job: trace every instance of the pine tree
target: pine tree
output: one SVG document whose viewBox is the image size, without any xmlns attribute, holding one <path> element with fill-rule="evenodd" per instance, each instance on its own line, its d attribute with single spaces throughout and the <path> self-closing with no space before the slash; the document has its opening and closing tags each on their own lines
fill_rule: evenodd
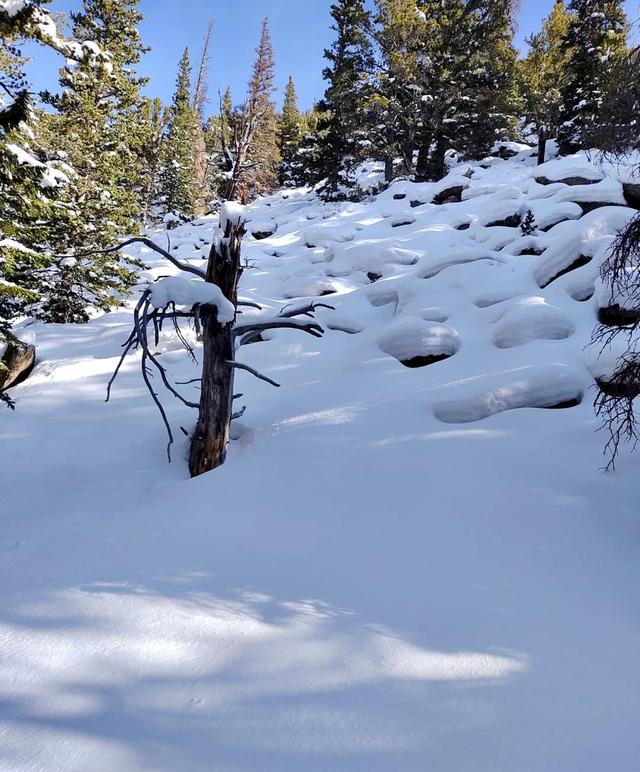
<svg viewBox="0 0 640 772">
<path fill-rule="evenodd" d="M 568 75 L 562 89 L 562 123 L 558 136 L 561 153 L 566 154 L 574 152 L 589 145 L 589 133 L 596 128 L 604 95 L 615 66 L 625 54 L 628 28 L 622 0 L 571 0 L 570 7 L 571 19 L 565 42 L 566 49 L 569 54 Z"/>
<path fill-rule="evenodd" d="M 153 216 L 155 211 L 160 205 L 161 191 L 160 173 L 162 160 L 161 156 L 168 118 L 168 111 L 164 106 L 159 98 L 152 99 L 146 98 L 143 103 L 140 115 L 140 125 L 141 139 L 140 148 L 141 156 L 140 161 L 141 175 L 139 187 L 139 193 L 142 223 L 146 225 Z"/>
<path fill-rule="evenodd" d="M 348 190 L 354 186 L 353 172 L 358 163 L 365 157 L 369 141 L 366 117 L 370 98 L 368 84 L 374 69 L 374 60 L 371 39 L 372 26 L 371 15 L 366 9 L 363 0 L 339 0 L 331 6 L 331 15 L 334 21 L 332 28 L 338 35 L 331 48 L 325 51 L 325 57 L 329 63 L 322 74 L 328 83 L 324 98 L 318 106 L 321 116 L 319 131 L 318 175 L 326 180 L 322 193 L 328 198 L 344 196 Z"/>
<path fill-rule="evenodd" d="M 227 178 L 223 190 L 223 198 L 230 200 L 238 199 L 247 201 L 256 195 L 273 190 L 277 184 L 278 165 L 280 161 L 277 142 L 277 121 L 274 103 L 272 97 L 275 91 L 274 78 L 274 61 L 269 29 L 268 18 L 262 23 L 262 30 L 246 98 L 240 110 L 231 112 L 231 142 L 223 148 L 223 155 L 229 169 L 226 173 Z"/>
<path fill-rule="evenodd" d="M 254 165 L 253 172 L 245 177 L 247 192 L 244 197 L 252 198 L 258 195 L 271 192 L 277 187 L 280 156 L 278 145 L 278 125 L 275 104 L 272 97 L 276 90 L 275 83 L 275 65 L 269 27 L 269 20 L 264 18 L 260 41 L 256 51 L 257 57 L 253 67 L 252 77 L 249 84 L 249 93 L 248 104 L 254 105 L 251 109 L 258 118 L 255 132 L 249 147 L 248 162 Z"/>
<path fill-rule="evenodd" d="M 232 128 L 235 122 L 233 103 L 231 90 L 228 86 L 224 94 L 220 99 L 219 113 L 211 116 L 207 121 L 204 134 L 207 161 L 205 185 L 210 200 L 222 199 L 227 180 L 226 175 L 232 170 L 233 162 L 228 152 L 233 140 Z"/>
<path fill-rule="evenodd" d="M 281 185 L 295 187 L 303 184 L 302 169 L 298 155 L 303 137 L 303 117 L 298 108 L 297 95 L 293 79 L 290 75 L 285 90 L 282 112 L 279 119 L 279 131 L 278 142 L 281 159 L 279 174 L 279 181 Z"/>
<path fill-rule="evenodd" d="M 487 152 L 495 141 L 515 135 L 518 109 L 515 70 L 516 55 L 512 44 L 513 28 L 512 22 L 513 0 L 478 1 L 472 0 L 442 0 L 434 10 L 424 2 L 422 7 L 431 9 L 428 18 L 434 29 L 429 38 L 430 46 L 424 57 L 422 96 L 423 106 L 420 148 L 416 176 L 420 180 L 441 178 L 446 172 L 446 153 L 455 149 L 462 158 L 480 157 Z"/>
<path fill-rule="evenodd" d="M 44 120 L 42 136 L 49 148 L 61 151 L 76 172 L 73 188 L 66 204 L 72 217 L 57 250 L 84 255 L 63 263 L 49 278 L 48 296 L 42 307 L 42 316 L 52 321 L 75 322 L 88 320 L 88 305 L 105 311 L 119 304 L 119 295 L 136 281 L 127 259 L 117 254 L 100 254 L 98 250 L 112 246 L 120 238 L 137 230 L 140 216 L 139 193 L 141 147 L 141 132 L 138 118 L 142 101 L 139 90 L 146 80 L 136 77 L 135 68 L 144 52 L 137 27 L 142 18 L 137 9 L 137 0 L 83 0 L 82 11 L 71 14 L 71 28 L 75 39 L 88 50 L 97 47 L 108 55 L 108 62 L 101 68 L 84 61 L 74 66 L 65 65 L 60 72 L 61 93 L 55 95 L 47 94 L 46 99 L 57 112 Z"/>
<path fill-rule="evenodd" d="M 395 175 L 394 162 L 397 157 L 401 160 L 400 175 L 409 175 L 412 171 L 416 138 L 421 121 L 425 80 L 422 76 L 428 67 L 426 59 L 430 47 L 429 34 L 433 34 L 435 25 L 429 22 L 425 14 L 417 10 L 415 0 L 377 0 L 376 37 L 381 56 L 376 93 L 373 99 L 374 113 L 377 119 L 372 119 L 374 138 L 377 151 L 385 160 L 385 177 L 389 182 Z"/>
<path fill-rule="evenodd" d="M 528 38 L 529 51 L 526 57 L 518 63 L 518 77 L 524 101 L 524 116 L 526 124 L 533 127 L 539 138 L 539 161 L 543 162 L 545 158 L 545 148 L 547 136 L 556 136 L 561 122 L 562 102 L 562 86 L 569 64 L 569 51 L 564 43 L 569 29 L 570 17 L 566 10 L 563 0 L 556 0 L 554 7 L 543 23 L 541 31 Z"/>
<path fill-rule="evenodd" d="M 195 154 L 194 139 L 198 126 L 198 119 L 191 102 L 191 69 L 189 52 L 186 48 L 180 60 L 175 92 L 170 110 L 166 134 L 162 150 L 161 192 L 164 207 L 167 214 L 173 215 L 180 220 L 188 220 L 194 216 L 197 196 L 195 166 Z"/>
<path fill-rule="evenodd" d="M 47 152 L 40 141 L 42 124 L 48 119 L 33 103 L 29 94 L 29 85 L 24 73 L 25 60 L 20 52 L 19 41 L 29 39 L 62 53 L 67 59 L 100 72 L 111 65 L 108 55 L 93 43 L 88 46 L 61 36 L 55 29 L 55 24 L 45 8 L 47 1 L 32 0 L 12 14 L 0 7 L 0 34 L 4 40 L 0 52 L 0 189 L 0 340 L 12 338 L 11 323 L 16 316 L 26 313 L 36 313 L 46 296 L 59 265 L 51 256 L 65 239 L 70 226 L 73 210 L 66 201 L 75 187 L 77 172 L 50 147 Z"/>
</svg>

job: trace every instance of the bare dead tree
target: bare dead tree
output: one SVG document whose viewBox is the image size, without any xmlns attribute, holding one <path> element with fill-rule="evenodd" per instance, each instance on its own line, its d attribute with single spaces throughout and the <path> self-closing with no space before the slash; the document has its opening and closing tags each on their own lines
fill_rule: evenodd
<svg viewBox="0 0 640 772">
<path fill-rule="evenodd" d="M 621 445 L 629 443 L 634 450 L 640 438 L 640 431 L 634 410 L 634 401 L 640 394 L 640 355 L 639 344 L 640 318 L 640 215 L 638 213 L 618 235 L 601 270 L 602 281 L 610 292 L 608 305 L 599 310 L 599 325 L 593 334 L 593 342 L 600 346 L 601 354 L 622 337 L 624 352 L 619 358 L 613 371 L 597 381 L 598 391 L 595 401 L 595 409 L 609 438 L 604 451 L 609 458 L 607 468 L 613 468 Z M 629 164 L 630 152 L 640 150 L 640 48 L 635 48 L 615 67 L 604 99 L 599 121 L 591 132 L 590 144 L 598 148 L 605 160 Z M 640 175 L 640 165 L 636 165 L 635 176 Z"/>
<path fill-rule="evenodd" d="M 609 438 L 605 447 L 605 453 L 608 457 L 607 469 L 614 468 L 621 444 L 630 444 L 634 450 L 640 439 L 640 431 L 634 409 L 634 401 L 640 394 L 640 352 L 637 347 L 640 322 L 640 214 L 618 235 L 607 259 L 601 269 L 601 277 L 610 290 L 609 306 L 599 311 L 600 323 L 594 333 L 592 342 L 600 345 L 601 354 L 621 336 L 626 336 L 626 352 L 618 360 L 612 374 L 597 380 L 598 392 L 595 401 L 596 414 L 601 420 L 601 429 L 607 432 Z"/>
<path fill-rule="evenodd" d="M 208 90 L 210 59 L 210 50 L 214 27 L 213 21 L 209 20 L 198 68 L 194 96 L 194 108 L 198 115 L 201 124 L 204 124 L 204 108 L 209 101 Z"/>
<path fill-rule="evenodd" d="M 316 337 L 322 337 L 324 330 L 314 319 L 317 307 L 333 308 L 325 304 L 312 302 L 286 306 L 276 315 L 259 315 L 245 323 L 237 323 L 237 317 L 243 307 L 262 309 L 259 305 L 237 299 L 238 282 L 242 272 L 241 247 L 245 230 L 242 216 L 231 217 L 223 210 L 220 230 L 211 247 L 206 272 L 179 260 L 147 238 L 132 238 L 109 251 L 118 251 L 133 243 L 142 243 L 183 271 L 195 276 L 205 284 L 218 287 L 224 302 L 232 305 L 234 313 L 230 321 L 220 310 L 220 304 L 212 301 L 184 306 L 184 298 L 171 299 L 161 308 L 154 306 L 154 286 L 168 279 L 161 279 L 144 290 L 134 310 L 133 328 L 123 347 L 122 354 L 107 388 L 107 402 L 111 395 L 113 385 L 127 357 L 134 352 L 141 352 L 140 366 L 143 380 L 167 430 L 169 440 L 167 450 L 169 459 L 174 436 L 167 414 L 155 384 L 160 383 L 164 390 L 186 406 L 198 410 L 197 426 L 191 440 L 189 465 L 192 476 L 197 476 L 220 466 L 225 462 L 231 422 L 243 414 L 246 407 L 234 412 L 233 402 L 243 395 L 234 394 L 234 374 L 240 369 L 276 387 L 278 383 L 249 365 L 236 360 L 236 352 L 241 346 L 260 339 L 260 334 L 266 330 L 287 328 L 299 330 Z M 197 354 L 185 334 L 183 324 L 191 325 L 202 342 L 202 368 L 200 377 L 192 380 L 200 384 L 200 398 L 197 404 L 181 394 L 177 387 L 186 384 L 172 381 L 156 350 L 165 326 L 169 325 L 195 362 Z"/>
<path fill-rule="evenodd" d="M 209 100 L 208 90 L 210 57 L 210 50 L 213 33 L 213 22 L 209 21 L 198 68 L 193 103 L 193 107 L 199 121 L 194 134 L 194 174 L 197 194 L 195 205 L 195 213 L 198 217 L 206 212 L 207 200 L 206 182 L 208 161 L 207 156 L 207 149 L 205 137 L 205 124 L 204 109 Z"/>
</svg>

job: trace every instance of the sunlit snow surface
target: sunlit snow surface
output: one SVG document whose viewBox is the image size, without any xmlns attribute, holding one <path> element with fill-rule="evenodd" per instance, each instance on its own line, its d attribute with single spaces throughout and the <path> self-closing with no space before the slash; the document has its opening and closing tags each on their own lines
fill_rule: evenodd
<svg viewBox="0 0 640 772">
<path fill-rule="evenodd" d="M 595 280 L 614 234 L 634 213 L 621 204 L 621 185 L 581 157 L 551 163 L 543 185 L 527 150 L 510 160 L 457 168 L 438 185 L 399 183 L 364 204 L 323 204 L 307 191 L 289 192 L 258 201 L 249 211 L 248 235 L 241 296 L 265 306 L 263 313 L 245 308 L 242 322 L 314 295 L 335 308 L 317 310 L 327 335 L 320 340 L 292 330 L 273 331 L 266 342 L 241 348 L 237 358 L 283 383 L 277 390 L 240 372 L 237 387 L 249 409 L 235 426 L 227 466 L 192 482 L 184 462 L 188 444 L 178 427 L 193 428 L 195 417 L 189 409 L 165 399 L 180 442 L 167 466 L 163 428 L 140 379 L 138 355 L 128 356 L 110 404 L 104 404 L 105 388 L 131 326 L 131 306 L 82 326 L 34 325 L 40 362 L 31 378 L 12 392 L 19 406 L 0 415 L 1 469 L 0 768 L 3 772 L 177 772 L 315 770 L 441 772 L 637 772 L 640 755 L 640 610 L 639 461 L 624 455 L 615 474 L 605 474 L 593 411 L 593 375 L 605 366 L 588 346 L 596 315 Z M 217 223 L 210 217 L 170 232 L 172 254 L 201 267 Z M 176 336 L 167 332 L 158 349 L 176 381 L 198 375 Z M 530 209 L 543 231 L 528 237 L 503 222 Z M 176 272 L 144 248 L 132 252 L 150 264 L 141 282 Z M 464 188 L 461 202 L 431 203 L 455 185 Z M 584 177 L 590 184 L 566 185 L 569 177 Z"/>
</svg>

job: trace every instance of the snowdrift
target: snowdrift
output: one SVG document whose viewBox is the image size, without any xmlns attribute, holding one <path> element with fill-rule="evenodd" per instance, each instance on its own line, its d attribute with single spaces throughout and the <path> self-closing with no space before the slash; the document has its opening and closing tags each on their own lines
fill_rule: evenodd
<svg viewBox="0 0 640 772">
<path fill-rule="evenodd" d="M 13 391 L 19 409 L 1 415 L 3 457 L 0 532 L 1 603 L 0 769 L 68 771 L 367 770 L 510 772 L 635 772 L 640 746 L 636 723 L 640 705 L 636 460 L 623 456 L 616 474 L 605 474 L 592 406 L 594 377 L 608 366 L 588 344 L 603 297 L 597 272 L 617 231 L 632 217 L 615 170 L 603 171 L 583 155 L 535 167 L 534 151 L 519 146 L 512 157 L 459 166 L 440 184 L 398 183 L 362 204 L 325 204 L 309 190 L 286 191 L 258 201 L 250 208 L 241 294 L 265 310 L 242 309 L 249 319 L 304 299 L 323 298 L 317 317 L 327 331 L 322 341 L 282 329 L 238 356 L 283 384 L 279 391 L 239 373 L 247 413 L 234 424 L 229 460 L 220 471 L 188 481 L 185 440 L 171 467 L 165 463 L 163 430 L 141 382 L 136 354 L 127 358 L 111 404 L 104 405 L 104 390 L 132 321 L 130 307 L 78 327 L 36 326 L 39 362 L 32 377 Z M 171 232 L 171 254 L 200 267 L 217 222 L 208 217 Z M 166 334 L 158 350 L 176 380 L 186 381 L 198 374 L 175 336 Z M 143 247 L 131 253 L 149 263 L 141 283 L 175 272 Z M 179 404 L 167 404 L 173 425 L 192 429 L 196 417 Z M 528 211 L 534 213 L 534 230 L 522 234 Z M 371 164 L 362 174 L 374 182 L 380 170 Z"/>
</svg>

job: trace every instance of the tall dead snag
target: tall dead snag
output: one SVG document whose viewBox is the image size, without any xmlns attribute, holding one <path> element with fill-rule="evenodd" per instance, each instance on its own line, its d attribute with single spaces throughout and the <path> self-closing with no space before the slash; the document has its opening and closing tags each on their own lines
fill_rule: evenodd
<svg viewBox="0 0 640 772">
<path fill-rule="evenodd" d="M 233 324 L 220 322 L 217 306 L 204 306 L 201 313 L 203 344 L 203 363 L 198 424 L 191 443 L 189 466 L 193 478 L 224 464 L 232 414 L 234 370 L 232 364 L 235 360 Z M 237 286 L 240 273 L 241 243 L 245 232 L 243 220 L 228 220 L 225 224 L 224 238 L 214 240 L 210 252 L 206 277 L 206 282 L 217 285 L 226 299 L 237 307 Z"/>
<path fill-rule="evenodd" d="M 258 342 L 264 330 L 288 328 L 296 329 L 320 338 L 325 330 L 313 320 L 317 307 L 333 308 L 325 304 L 305 301 L 284 306 L 277 315 L 257 314 L 246 322 L 236 323 L 242 307 L 252 307 L 260 311 L 262 306 L 237 299 L 238 282 L 242 272 L 241 247 L 245 230 L 244 207 L 229 202 L 223 206 L 219 229 L 211 248 L 206 271 L 176 258 L 147 238 L 133 238 L 107 252 L 116 252 L 133 243 L 141 243 L 162 256 L 175 267 L 194 278 L 187 278 L 181 275 L 164 277 L 145 288 L 135 308 L 133 330 L 123 345 L 123 352 L 107 389 L 107 402 L 114 383 L 127 356 L 139 351 L 142 378 L 162 418 L 169 437 L 168 450 L 169 457 L 174 438 L 170 422 L 154 383 L 155 375 L 166 391 L 187 407 L 198 409 L 198 420 L 191 442 L 189 465 L 192 476 L 197 476 L 224 464 L 229 439 L 231 422 L 243 414 L 245 407 L 234 414 L 234 389 L 235 370 L 242 370 L 276 387 L 280 385 L 247 364 L 236 361 L 236 350 L 249 343 Z M 202 369 L 200 377 L 188 381 L 201 383 L 200 403 L 190 402 L 175 387 L 182 384 L 172 382 L 156 350 L 166 324 L 170 324 L 171 328 L 195 362 L 197 353 L 187 340 L 182 327 L 185 323 L 193 326 L 203 345 Z"/>
<path fill-rule="evenodd" d="M 194 171 L 197 194 L 195 209 L 196 216 L 201 216 L 207 211 L 208 197 L 206 186 L 207 166 L 207 149 L 205 137 L 205 108 L 209 101 L 208 90 L 210 55 L 210 51 L 213 32 L 213 22 L 209 21 L 198 68 L 193 103 L 193 107 L 198 119 L 198 124 L 195 131 L 194 142 L 195 155 L 194 160 Z"/>
</svg>

